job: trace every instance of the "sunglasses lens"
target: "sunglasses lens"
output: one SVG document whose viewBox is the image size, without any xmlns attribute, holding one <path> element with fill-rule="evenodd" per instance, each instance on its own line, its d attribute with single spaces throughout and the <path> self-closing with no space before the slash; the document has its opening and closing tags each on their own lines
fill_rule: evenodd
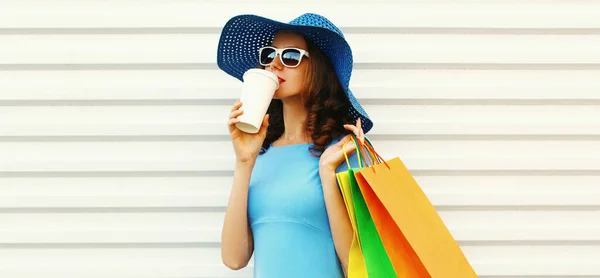
<svg viewBox="0 0 600 278">
<path fill-rule="evenodd" d="M 264 48 L 260 53 L 260 63 L 264 65 L 270 64 L 274 59 L 276 56 L 276 50 L 272 48 Z"/>
<path fill-rule="evenodd" d="M 297 50 L 293 49 L 288 49 L 282 52 L 282 58 L 284 65 L 293 67 L 298 65 L 300 61 L 301 57 L 301 53 Z"/>
</svg>

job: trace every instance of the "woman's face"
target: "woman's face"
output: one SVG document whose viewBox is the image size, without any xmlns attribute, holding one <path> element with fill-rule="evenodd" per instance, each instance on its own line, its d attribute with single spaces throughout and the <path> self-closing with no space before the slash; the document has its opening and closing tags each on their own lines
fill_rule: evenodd
<svg viewBox="0 0 600 278">
<path fill-rule="evenodd" d="M 305 88 L 304 82 L 307 74 L 309 59 L 305 55 L 298 66 L 293 68 L 286 67 L 282 64 L 278 54 L 271 64 L 265 67 L 265 70 L 273 72 L 279 77 L 280 85 L 274 96 L 275 99 L 283 99 L 295 96 L 299 96 Z M 272 45 L 273 47 L 280 48 L 293 47 L 307 50 L 307 46 L 306 42 L 302 36 L 296 33 L 290 32 L 280 32 L 275 35 Z"/>
</svg>

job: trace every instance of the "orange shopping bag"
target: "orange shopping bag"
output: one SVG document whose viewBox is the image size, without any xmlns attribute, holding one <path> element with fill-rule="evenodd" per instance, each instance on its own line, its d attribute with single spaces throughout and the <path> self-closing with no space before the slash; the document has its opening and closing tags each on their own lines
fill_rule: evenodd
<svg viewBox="0 0 600 278">
<path fill-rule="evenodd" d="M 384 244 L 390 258 L 393 262 L 399 277 L 465 278 L 478 277 L 462 250 L 429 200 L 399 157 L 386 161 L 376 152 L 368 139 L 364 145 L 360 144 L 360 149 L 364 149 L 363 157 L 371 158 L 371 165 L 355 173 L 356 178 Z M 402 268 L 402 272 L 397 271 Z"/>
</svg>

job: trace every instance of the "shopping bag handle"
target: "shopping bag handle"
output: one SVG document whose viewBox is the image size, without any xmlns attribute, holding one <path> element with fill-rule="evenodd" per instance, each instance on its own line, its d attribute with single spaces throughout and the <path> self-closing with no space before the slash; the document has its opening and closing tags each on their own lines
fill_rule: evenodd
<svg viewBox="0 0 600 278">
<path fill-rule="evenodd" d="M 366 142 L 365 146 L 364 147 L 369 154 L 372 158 L 372 160 L 377 160 L 377 161 L 379 164 L 384 162 L 384 161 L 379 154 L 375 151 L 373 146 L 369 139 L 366 136 L 364 142 Z"/>
<path fill-rule="evenodd" d="M 383 163 L 389 169 L 391 169 L 389 165 L 385 160 L 380 154 L 376 152 L 370 140 L 366 136 L 364 143 L 359 140 L 355 139 L 353 134 L 350 138 L 356 146 L 356 150 L 358 158 L 359 168 L 367 167 L 371 168 L 375 171 L 374 167 L 368 167 L 374 165 Z M 348 155 L 345 149 L 346 145 L 351 141 L 349 140 L 342 145 L 342 150 L 344 154 L 345 159 L 349 170 L 351 167 L 349 160 Z M 365 159 L 365 154 L 369 161 L 368 163 Z M 364 161 L 364 166 L 362 165 Z"/>
<path fill-rule="evenodd" d="M 350 164 L 348 155 L 345 149 L 346 145 L 351 141 L 353 141 L 356 145 L 356 150 L 358 158 L 359 168 L 363 168 L 361 161 L 362 160 L 361 155 L 361 153 L 356 142 L 356 141 L 352 135 L 350 138 L 351 140 L 346 141 L 342 146 L 342 150 L 345 158 L 346 164 L 347 162 L 348 169 L 351 169 L 351 164 Z"/>
<path fill-rule="evenodd" d="M 356 145 L 356 151 L 358 160 L 359 168 L 363 168 L 367 165 L 369 165 L 365 159 L 364 154 L 364 153 L 368 153 L 371 157 L 368 158 L 373 159 L 374 159 L 371 153 L 369 153 L 367 149 L 359 142 L 361 141 L 354 138 L 356 137 L 352 134 L 350 137 L 351 141 Z M 342 146 L 342 150 L 344 154 L 347 165 L 349 170 L 351 167 L 348 155 L 345 149 L 346 145 L 350 142 L 350 140 L 347 140 Z M 371 161 L 371 165 L 373 164 L 372 160 L 369 161 Z"/>
<path fill-rule="evenodd" d="M 365 148 L 370 155 L 376 157 L 376 159 L 379 163 L 377 164 L 381 164 L 381 163 L 385 164 L 388 169 L 392 169 L 391 168 L 387 162 L 385 160 L 380 154 L 376 152 L 372 144 L 368 138 L 366 136 L 365 138 L 365 145 L 364 143 Z M 372 167 L 369 168 L 372 168 L 374 172 L 376 170 Z"/>
<path fill-rule="evenodd" d="M 355 140 L 355 142 L 357 145 L 357 149 L 360 149 L 361 151 L 361 156 L 363 159 L 364 164 L 365 162 L 365 167 L 368 167 L 369 165 L 373 165 L 376 163 L 374 162 L 376 158 L 373 155 L 365 146 L 361 140 Z M 365 161 L 365 155 L 363 154 L 368 154 L 369 162 L 371 163 L 367 163 L 366 159 Z"/>
</svg>

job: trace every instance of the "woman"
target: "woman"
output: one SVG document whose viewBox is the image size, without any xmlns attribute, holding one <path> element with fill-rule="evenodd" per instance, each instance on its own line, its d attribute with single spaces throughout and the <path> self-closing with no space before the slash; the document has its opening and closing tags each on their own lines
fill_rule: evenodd
<svg viewBox="0 0 600 278">
<path fill-rule="evenodd" d="M 246 266 L 254 253 L 254 277 L 344 277 L 348 267 L 348 255 L 353 233 L 336 179 L 336 172 L 347 170 L 342 146 L 353 134 L 361 141 L 372 126 L 371 120 L 348 88 L 352 65 L 352 53 L 340 30 L 324 17 L 314 14 L 304 14 L 287 24 L 252 15 L 241 15 L 230 19 L 223 29 L 218 50 L 218 64 L 221 69 L 240 80 L 245 70 L 258 66 L 279 76 L 280 85 L 263 120 L 263 124 L 258 134 L 243 133 L 234 126 L 243 113 L 239 99 L 233 106 L 228 122 L 229 130 L 236 157 L 235 169 L 232 188 L 222 230 L 222 260 L 230 269 L 240 269 Z M 345 149 L 353 166 L 357 164 L 354 144 L 347 144 Z"/>
</svg>

